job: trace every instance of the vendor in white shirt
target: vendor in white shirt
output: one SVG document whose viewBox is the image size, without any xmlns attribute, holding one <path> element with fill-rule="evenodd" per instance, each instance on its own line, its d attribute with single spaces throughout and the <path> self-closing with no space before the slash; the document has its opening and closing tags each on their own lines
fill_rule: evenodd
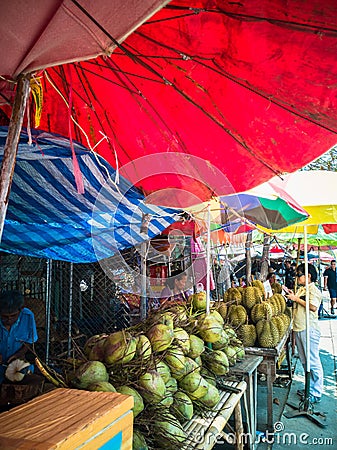
<svg viewBox="0 0 337 450">
<path fill-rule="evenodd" d="M 320 332 L 318 320 L 318 312 L 321 301 L 321 293 L 314 283 L 317 281 L 317 272 L 313 264 L 308 264 L 309 316 L 310 338 L 310 402 L 315 403 L 320 402 L 323 389 L 323 370 L 319 354 L 319 350 Z M 295 334 L 295 338 L 299 356 L 304 369 L 306 368 L 306 307 L 305 268 L 304 264 L 297 266 L 297 280 L 299 288 L 295 294 L 290 289 L 287 298 L 295 303 L 293 310 L 293 330 Z"/>
</svg>

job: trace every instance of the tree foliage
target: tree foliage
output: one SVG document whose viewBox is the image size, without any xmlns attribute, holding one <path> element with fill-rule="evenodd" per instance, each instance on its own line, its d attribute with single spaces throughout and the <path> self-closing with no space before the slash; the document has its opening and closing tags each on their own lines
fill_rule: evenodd
<svg viewBox="0 0 337 450">
<path fill-rule="evenodd" d="M 320 170 L 333 171 L 337 171 L 337 144 L 317 159 L 313 161 L 304 167 L 303 168 L 302 170 Z"/>
</svg>

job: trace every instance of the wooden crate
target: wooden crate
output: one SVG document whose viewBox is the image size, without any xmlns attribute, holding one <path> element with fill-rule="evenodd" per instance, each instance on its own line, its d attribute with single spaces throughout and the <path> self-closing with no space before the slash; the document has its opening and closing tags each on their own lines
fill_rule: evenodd
<svg viewBox="0 0 337 450">
<path fill-rule="evenodd" d="M 11 410 L 0 415 L 0 448 L 4 450 L 24 449 L 29 450 L 57 449 L 64 450 L 74 450 L 79 448 L 87 450 L 94 450 L 112 448 L 116 450 L 132 450 L 133 418 L 133 397 L 116 393 L 100 392 L 93 392 L 59 388 L 40 396 L 23 405 L 16 407 Z"/>
</svg>

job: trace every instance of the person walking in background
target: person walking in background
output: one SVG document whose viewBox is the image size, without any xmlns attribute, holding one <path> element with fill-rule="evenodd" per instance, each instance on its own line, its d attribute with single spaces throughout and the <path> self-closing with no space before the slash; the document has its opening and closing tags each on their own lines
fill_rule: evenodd
<svg viewBox="0 0 337 450">
<path fill-rule="evenodd" d="M 330 267 L 325 270 L 323 274 L 324 282 L 324 288 L 322 289 L 330 291 L 329 292 L 331 305 L 331 314 L 334 315 L 334 310 L 336 302 L 337 292 L 337 277 L 336 264 L 336 260 L 332 260 L 331 263 Z"/>
<path fill-rule="evenodd" d="M 289 289 L 294 289 L 295 281 L 295 270 L 290 260 L 286 260 L 285 263 L 285 286 Z"/>
<path fill-rule="evenodd" d="M 318 312 L 321 301 L 322 294 L 315 284 L 317 280 L 317 271 L 313 265 L 309 263 L 308 268 L 309 311 L 310 367 L 310 403 L 320 403 L 323 389 L 323 370 L 319 354 L 319 350 L 320 332 L 318 320 Z M 296 274 L 299 288 L 296 293 L 290 290 L 286 297 L 295 303 L 293 306 L 293 330 L 295 335 L 295 339 L 299 357 L 304 368 L 306 371 L 306 307 L 305 266 L 302 264 L 298 266 Z M 298 391 L 298 395 L 304 395 L 304 391 Z"/>
</svg>

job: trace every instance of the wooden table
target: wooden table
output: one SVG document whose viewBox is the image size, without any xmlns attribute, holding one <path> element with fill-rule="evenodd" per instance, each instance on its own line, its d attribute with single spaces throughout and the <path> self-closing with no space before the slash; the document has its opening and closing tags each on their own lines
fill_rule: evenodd
<svg viewBox="0 0 337 450">
<path fill-rule="evenodd" d="M 245 348 L 246 354 L 251 354 L 257 356 L 262 356 L 263 360 L 258 367 L 258 372 L 265 374 L 267 379 L 267 427 L 269 431 L 273 431 L 273 383 L 276 379 L 277 363 L 284 349 L 285 350 L 289 377 L 292 378 L 291 359 L 291 355 L 289 347 L 291 344 L 291 326 L 290 326 L 284 336 L 275 348 L 269 348 L 249 347 Z"/>
<path fill-rule="evenodd" d="M 184 445 L 181 450 L 208 450 L 213 448 L 216 443 L 233 442 L 237 450 L 243 450 L 243 443 L 242 438 L 244 435 L 241 410 L 241 398 L 246 391 L 247 385 L 245 381 L 225 381 L 228 385 L 238 389 L 239 393 L 234 393 L 226 391 L 221 391 L 220 400 L 218 404 L 213 411 L 205 411 L 202 417 L 196 414 L 183 427 L 188 437 Z M 223 430 L 234 412 L 235 422 L 235 434 L 224 434 Z"/>
<path fill-rule="evenodd" d="M 229 375 L 232 375 L 243 378 L 247 385 L 247 391 L 244 399 L 245 403 L 248 403 L 246 410 L 248 430 L 246 442 L 248 449 L 254 450 L 256 446 L 257 416 L 257 369 L 263 360 L 263 356 L 259 355 L 254 355 L 248 354 L 243 361 L 237 363 L 229 369 Z"/>
</svg>

